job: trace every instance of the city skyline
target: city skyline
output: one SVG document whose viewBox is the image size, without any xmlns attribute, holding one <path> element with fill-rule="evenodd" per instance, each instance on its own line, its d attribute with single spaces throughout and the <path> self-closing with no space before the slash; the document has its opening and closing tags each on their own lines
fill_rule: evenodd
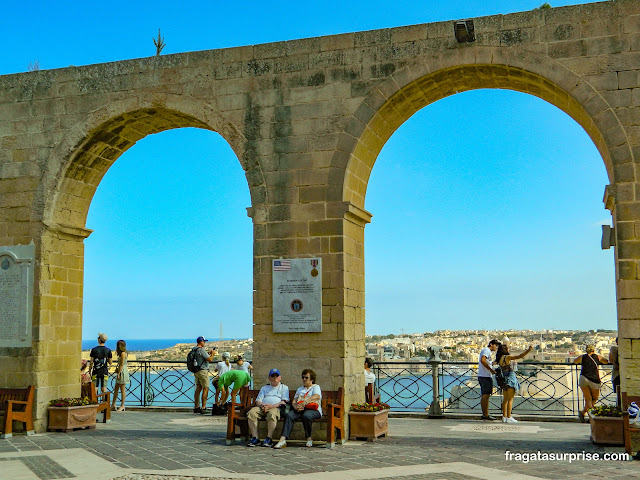
<svg viewBox="0 0 640 480">
<path fill-rule="evenodd" d="M 434 330 L 441 324 L 482 328 L 514 326 L 616 328 L 613 250 L 600 251 L 600 225 L 612 223 L 601 202 L 607 178 L 601 157 L 582 128 L 565 113 L 535 97 L 511 91 L 479 90 L 447 97 L 419 111 L 397 130 L 382 150 L 373 169 L 365 205 L 374 218 L 365 230 L 367 334 L 397 330 Z M 251 204 L 242 168 L 226 141 L 214 132 L 181 128 L 146 137 L 120 157 L 101 182 L 91 206 L 86 227 L 95 231 L 85 242 L 85 276 L 83 338 L 93 338 L 97 331 L 110 330 L 110 337 L 169 338 L 217 334 L 222 319 L 226 336 L 251 337 L 252 267 L 252 224 L 245 211 Z M 151 40 L 160 26 L 167 45 L 163 54 L 209 49 L 528 10 L 538 7 L 543 2 L 511 1 L 506 11 L 503 2 L 490 1 L 477 5 L 441 5 L 436 2 L 381 4 L 324 2 L 323 8 L 304 5 L 257 6 L 246 16 L 229 5 L 199 5 L 200 16 L 189 9 L 174 11 L 169 4 L 155 3 L 152 9 L 115 1 L 113 13 L 126 8 L 127 17 L 104 11 L 98 23 L 91 9 L 76 1 L 56 6 L 36 1 L 38 16 L 24 25 L 7 25 L 1 35 L 17 46 L 3 57 L 0 74 L 18 73 L 37 61 L 41 70 L 148 56 L 155 52 Z M 17 6 L 9 6 L 6 18 L 19 18 Z M 553 7 L 586 2 L 553 2 Z"/>
</svg>

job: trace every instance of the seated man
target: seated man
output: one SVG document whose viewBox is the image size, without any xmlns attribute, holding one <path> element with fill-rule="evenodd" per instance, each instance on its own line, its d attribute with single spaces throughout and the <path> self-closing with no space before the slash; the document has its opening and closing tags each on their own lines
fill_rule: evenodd
<svg viewBox="0 0 640 480">
<path fill-rule="evenodd" d="M 254 447 L 260 444 L 258 437 L 258 420 L 262 418 L 266 417 L 267 421 L 267 436 L 261 445 L 265 447 L 273 447 L 272 436 L 281 412 L 280 407 L 287 404 L 289 400 L 289 390 L 287 386 L 281 383 L 281 379 L 280 370 L 273 368 L 269 373 L 269 384 L 262 387 L 256 399 L 254 407 L 247 414 L 248 420 L 248 424 L 251 435 L 251 439 L 248 443 L 248 447 Z"/>
<path fill-rule="evenodd" d="M 218 382 L 218 387 L 220 391 L 220 398 L 216 400 L 216 405 L 221 406 L 225 404 L 229 395 L 229 391 L 232 384 L 233 384 L 233 389 L 231 389 L 231 399 L 235 399 L 240 389 L 249 383 L 251 378 L 249 374 L 241 370 L 230 370 L 219 377 Z"/>
</svg>

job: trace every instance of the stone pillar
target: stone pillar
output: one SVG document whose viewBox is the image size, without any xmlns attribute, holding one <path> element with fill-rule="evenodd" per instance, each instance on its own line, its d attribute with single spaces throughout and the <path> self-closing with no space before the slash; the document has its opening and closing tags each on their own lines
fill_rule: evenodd
<svg viewBox="0 0 640 480">
<path fill-rule="evenodd" d="M 36 253 L 36 295 L 34 301 L 34 325 L 33 356 L 30 370 L 33 378 L 27 383 L 33 383 L 36 388 L 35 426 L 38 432 L 46 429 L 48 401 L 53 398 L 64 397 L 75 397 L 80 395 L 80 360 L 82 333 L 83 279 L 84 257 L 84 239 L 90 235 L 90 230 L 50 223 L 41 229 L 40 243 Z"/>
<path fill-rule="evenodd" d="M 364 401 L 364 379 L 363 368 L 365 354 L 364 331 L 364 226 L 370 221 L 371 215 L 347 202 L 297 204 L 299 205 L 249 208 L 248 213 L 254 223 L 254 363 L 257 385 L 273 367 L 281 369 L 284 383 L 294 390 L 302 384 L 300 374 L 304 368 L 311 368 L 317 373 L 317 382 L 324 390 L 334 390 L 340 387 L 345 389 L 345 404 Z M 272 280 L 271 261 L 278 258 L 304 258 L 321 257 L 323 268 L 323 324 L 321 333 L 272 333 Z M 348 430 L 348 418 L 344 425 Z"/>
<path fill-rule="evenodd" d="M 618 318 L 619 357 L 621 376 L 621 390 L 636 395 L 640 390 L 640 281 L 639 277 L 640 257 L 640 203 L 632 201 L 633 197 L 633 184 L 618 183 L 606 187 L 604 197 L 605 208 L 611 211 L 614 221 L 617 305 Z"/>
</svg>

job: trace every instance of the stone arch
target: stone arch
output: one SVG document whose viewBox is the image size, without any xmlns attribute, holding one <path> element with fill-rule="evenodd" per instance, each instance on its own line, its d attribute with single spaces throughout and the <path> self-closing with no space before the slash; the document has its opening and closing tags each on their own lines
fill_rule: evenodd
<svg viewBox="0 0 640 480">
<path fill-rule="evenodd" d="M 237 156 L 245 172 L 249 187 L 252 205 L 262 202 L 267 196 L 260 165 L 245 152 L 246 140 L 238 127 L 223 117 L 214 107 L 192 98 L 168 95 L 158 98 L 142 95 L 113 102 L 85 116 L 72 127 L 51 152 L 32 208 L 34 217 L 38 219 L 32 236 L 36 239 L 36 281 L 34 303 L 34 354 L 31 358 L 34 372 L 48 372 L 48 376 L 37 383 L 37 421 L 40 429 L 46 418 L 46 407 L 39 398 L 78 396 L 77 367 L 81 348 L 84 263 L 84 240 L 91 232 L 85 229 L 86 218 L 96 188 L 112 164 L 129 148 L 148 135 L 174 128 L 193 127 L 215 131 L 225 138 Z"/>
<path fill-rule="evenodd" d="M 537 96 L 561 109 L 583 127 L 600 152 L 610 181 L 614 182 L 618 175 L 615 166 L 629 163 L 634 158 L 626 134 L 614 111 L 600 93 L 585 80 L 564 66 L 548 57 L 514 48 L 486 47 L 463 47 L 451 53 L 433 56 L 420 65 L 410 65 L 400 69 L 371 90 L 350 119 L 338 142 L 339 148 L 332 160 L 332 169 L 344 171 L 344 179 L 338 200 L 346 201 L 363 209 L 369 177 L 377 156 L 388 139 L 410 116 L 427 105 L 450 95 L 479 88 L 509 89 Z"/>
<path fill-rule="evenodd" d="M 48 168 L 35 199 L 34 211 L 46 225 L 62 225 L 83 230 L 89 206 L 99 182 L 119 156 L 141 139 L 149 135 L 176 128 L 193 127 L 217 132 L 226 140 L 238 158 L 245 173 L 253 205 L 266 199 L 266 190 L 263 176 L 258 163 L 249 158 L 245 151 L 245 138 L 238 127 L 223 117 L 216 109 L 205 103 L 175 95 L 166 95 L 161 100 L 143 96 L 112 102 L 87 116 L 80 122 L 74 125 L 54 150 L 47 164 Z"/>
</svg>

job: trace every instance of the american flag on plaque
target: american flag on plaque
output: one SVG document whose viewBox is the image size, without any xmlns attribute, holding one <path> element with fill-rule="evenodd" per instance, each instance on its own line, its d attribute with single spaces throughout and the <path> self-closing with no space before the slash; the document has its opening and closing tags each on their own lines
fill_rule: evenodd
<svg viewBox="0 0 640 480">
<path fill-rule="evenodd" d="M 291 267 L 291 261 L 289 260 L 274 260 L 273 263 L 273 271 L 289 271 Z"/>
</svg>

